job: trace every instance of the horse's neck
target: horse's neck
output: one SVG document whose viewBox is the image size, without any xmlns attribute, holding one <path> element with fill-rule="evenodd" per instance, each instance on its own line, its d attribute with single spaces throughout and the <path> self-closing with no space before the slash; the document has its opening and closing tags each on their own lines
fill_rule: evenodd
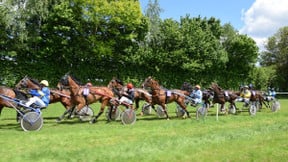
<svg viewBox="0 0 288 162">
<path fill-rule="evenodd" d="M 75 82 L 71 79 L 73 78 L 69 78 L 69 82 L 70 90 L 72 95 L 77 95 L 81 87 Z"/>
<path fill-rule="evenodd" d="M 215 95 L 221 95 L 223 92 L 222 93 L 221 89 L 217 88 L 214 88 Z"/>
</svg>

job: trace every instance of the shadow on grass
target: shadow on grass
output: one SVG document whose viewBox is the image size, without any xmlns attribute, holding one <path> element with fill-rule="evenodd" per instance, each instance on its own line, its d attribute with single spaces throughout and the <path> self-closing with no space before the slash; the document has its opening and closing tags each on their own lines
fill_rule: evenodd
<svg viewBox="0 0 288 162">
<path fill-rule="evenodd" d="M 19 131 L 23 131 L 20 125 L 20 123 L 17 123 L 15 120 L 15 123 L 1 124 L 0 126 L 0 130 L 13 130 L 11 129 Z"/>
</svg>

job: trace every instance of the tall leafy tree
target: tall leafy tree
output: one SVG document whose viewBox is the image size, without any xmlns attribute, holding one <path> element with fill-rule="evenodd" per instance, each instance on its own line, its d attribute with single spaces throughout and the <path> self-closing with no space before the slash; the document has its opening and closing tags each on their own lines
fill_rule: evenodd
<svg viewBox="0 0 288 162">
<path fill-rule="evenodd" d="M 269 37 L 265 47 L 266 50 L 261 53 L 260 60 L 260 64 L 265 67 L 269 66 L 273 68 L 274 67 L 276 71 L 277 77 L 278 78 L 273 80 L 275 81 L 271 83 L 271 86 L 275 86 L 281 90 L 288 90 L 287 86 L 288 78 L 287 70 L 288 66 L 288 50 L 287 46 L 288 42 L 288 28 L 287 26 L 279 29 L 273 36 Z"/>
<path fill-rule="evenodd" d="M 250 83 L 251 81 L 249 77 L 249 75 L 250 71 L 254 70 L 256 62 L 257 62 L 258 54 L 258 48 L 254 40 L 246 35 L 239 34 L 230 24 L 223 25 L 224 31 L 222 38 L 223 45 L 228 55 L 228 61 L 226 64 L 224 75 L 226 79 L 226 86 L 231 88 L 235 88 L 244 83 Z"/>
</svg>

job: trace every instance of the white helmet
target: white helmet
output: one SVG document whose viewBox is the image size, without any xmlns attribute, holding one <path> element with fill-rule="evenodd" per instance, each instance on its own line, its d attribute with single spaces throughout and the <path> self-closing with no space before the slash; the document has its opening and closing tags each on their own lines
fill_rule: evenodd
<svg viewBox="0 0 288 162">
<path fill-rule="evenodd" d="M 49 84 L 47 80 L 43 80 L 39 83 L 44 85 L 46 86 L 49 86 Z"/>
</svg>

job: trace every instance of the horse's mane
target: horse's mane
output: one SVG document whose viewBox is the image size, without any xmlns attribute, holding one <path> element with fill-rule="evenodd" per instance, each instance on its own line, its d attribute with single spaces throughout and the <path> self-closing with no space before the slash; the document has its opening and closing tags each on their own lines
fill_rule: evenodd
<svg viewBox="0 0 288 162">
<path fill-rule="evenodd" d="M 220 86 L 219 87 L 217 83 L 212 83 L 212 86 L 211 86 L 214 91 L 219 94 L 220 94 L 220 93 L 222 89 Z"/>
<path fill-rule="evenodd" d="M 191 84 L 187 82 L 184 82 L 181 87 L 180 89 L 183 90 L 190 92 L 194 91 L 193 90 L 193 88 Z"/>
<path fill-rule="evenodd" d="M 38 80 L 36 79 L 30 78 L 32 77 L 26 77 L 34 84 L 35 84 L 40 87 L 41 86 Z"/>
<path fill-rule="evenodd" d="M 70 74 L 65 74 L 65 75 L 61 77 L 60 82 L 62 84 L 66 86 L 68 85 L 68 77 L 70 77 L 75 83 L 79 85 L 84 85 L 77 79 L 75 79 L 77 78 Z"/>
<path fill-rule="evenodd" d="M 76 76 L 70 75 L 71 79 L 75 82 L 77 83 L 75 84 L 82 85 L 83 85 L 80 81 L 80 80 L 75 77 Z"/>
</svg>

